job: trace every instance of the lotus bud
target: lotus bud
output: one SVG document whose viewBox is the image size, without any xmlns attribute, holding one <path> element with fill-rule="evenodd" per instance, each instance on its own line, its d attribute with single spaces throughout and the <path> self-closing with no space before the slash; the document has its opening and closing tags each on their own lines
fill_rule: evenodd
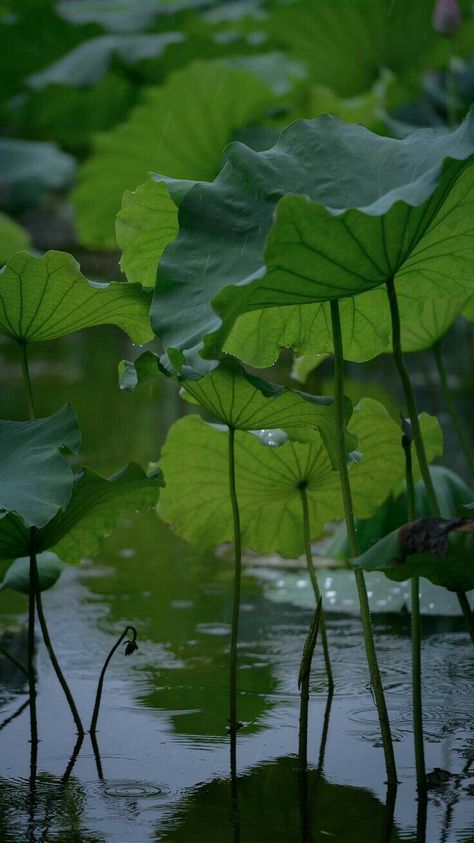
<svg viewBox="0 0 474 843">
<path fill-rule="evenodd" d="M 446 36 L 451 36 L 455 34 L 461 24 L 462 18 L 460 9 L 457 0 L 437 0 L 434 9 L 432 19 L 433 28 L 439 33 Z"/>
</svg>

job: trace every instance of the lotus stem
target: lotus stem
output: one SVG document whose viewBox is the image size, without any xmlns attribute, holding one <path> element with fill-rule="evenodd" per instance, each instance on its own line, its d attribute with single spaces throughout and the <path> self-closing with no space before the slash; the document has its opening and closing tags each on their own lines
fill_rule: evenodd
<svg viewBox="0 0 474 843">
<path fill-rule="evenodd" d="M 26 343 L 20 343 L 21 361 L 22 370 L 27 400 L 28 411 L 30 419 L 35 419 L 35 405 L 29 369 Z"/>
<path fill-rule="evenodd" d="M 232 510 L 234 537 L 234 578 L 230 657 L 230 704 L 229 733 L 235 735 L 240 725 L 237 716 L 237 652 L 238 640 L 241 582 L 241 570 L 242 564 L 240 514 L 236 489 L 235 466 L 235 431 L 234 427 L 229 427 L 228 448 L 229 492 Z"/>
<path fill-rule="evenodd" d="M 305 554 L 307 565 L 317 605 L 321 600 L 321 594 L 312 555 L 310 533 L 310 519 L 307 492 L 306 489 L 306 481 L 302 482 L 299 487 L 302 504 Z M 321 607 L 320 622 L 321 638 L 329 690 L 332 691 L 334 687 L 334 682 L 330 658 L 324 610 Z"/>
<path fill-rule="evenodd" d="M 433 354 L 436 362 L 440 384 L 446 406 L 450 416 L 452 424 L 457 436 L 459 444 L 463 453 L 472 476 L 474 479 L 474 458 L 465 433 L 448 380 L 446 369 L 441 348 L 441 344 L 438 340 L 432 347 Z"/>
<path fill-rule="evenodd" d="M 52 665 L 70 708 L 77 730 L 79 738 L 85 734 L 84 728 L 72 694 L 62 671 L 52 644 L 43 609 L 41 593 L 39 586 L 39 578 L 36 573 L 36 581 L 38 585 L 36 593 L 36 606 L 44 643 L 48 652 Z"/>
<path fill-rule="evenodd" d="M 335 361 L 336 415 L 337 457 L 348 537 L 351 554 L 354 558 L 360 555 L 354 519 L 352 498 L 346 456 L 344 407 L 344 359 L 339 304 L 337 300 L 330 300 L 331 316 Z M 360 606 L 360 614 L 371 681 L 378 713 L 384 752 L 388 784 L 395 786 L 397 782 L 396 769 L 390 725 L 383 687 L 378 663 L 371 623 L 369 606 L 364 574 L 360 567 L 354 569 Z"/>
<path fill-rule="evenodd" d="M 389 278 L 386 283 L 386 287 L 390 309 L 392 326 L 392 336 L 393 352 L 396 365 L 402 384 L 412 429 L 413 437 L 419 465 L 429 502 L 432 516 L 440 517 L 440 510 L 434 487 L 430 473 L 418 416 L 418 412 L 415 394 L 406 368 L 402 351 L 400 318 L 397 295 L 393 278 Z"/>
<path fill-rule="evenodd" d="M 36 775 L 36 764 L 38 737 L 36 695 L 35 650 L 35 602 L 37 570 L 35 554 L 33 550 L 30 554 L 29 579 L 30 585 L 28 601 L 28 672 L 30 715 L 31 755 L 31 767 L 34 771 L 33 779 Z"/>
<path fill-rule="evenodd" d="M 132 638 L 126 641 L 126 655 L 133 653 L 139 646 L 136 644 L 137 634 L 135 627 L 128 625 L 110 651 L 106 659 L 100 675 L 96 695 L 92 718 L 90 728 L 91 737 L 95 735 L 99 713 L 105 675 L 110 662 L 115 652 L 126 637 L 129 630 L 132 632 Z"/>
<path fill-rule="evenodd" d="M 0 653 L 10 660 L 21 672 L 23 672 L 26 677 L 28 677 L 28 668 L 18 659 L 11 653 L 0 643 Z"/>
<path fill-rule="evenodd" d="M 471 610 L 469 602 L 466 593 L 463 591 L 456 591 L 459 603 L 463 614 L 467 628 L 473 643 L 474 643 L 474 616 Z"/>
<path fill-rule="evenodd" d="M 309 687 L 312 662 L 320 622 L 322 606 L 322 598 L 320 597 L 317 604 L 304 645 L 298 680 L 298 688 L 300 692 L 299 747 L 299 763 L 301 769 L 306 769 L 307 765 L 308 712 L 309 704 Z"/>
<path fill-rule="evenodd" d="M 28 698 L 19 706 L 15 712 L 0 723 L 0 731 L 2 730 L 14 720 L 22 714 L 25 709 L 29 706 L 30 702 Z"/>
<path fill-rule="evenodd" d="M 414 739 L 417 785 L 419 796 L 426 791 L 426 776 L 424 747 L 422 697 L 421 668 L 421 627 L 419 590 L 420 586 L 419 577 L 415 576 L 411 580 L 411 601 L 412 605 L 411 622 L 412 668 L 412 696 Z M 407 504 L 408 520 L 413 522 L 416 518 L 414 483 L 411 450 L 412 438 L 406 431 L 402 437 L 402 444 L 405 454 L 405 472 L 407 492 Z"/>
</svg>

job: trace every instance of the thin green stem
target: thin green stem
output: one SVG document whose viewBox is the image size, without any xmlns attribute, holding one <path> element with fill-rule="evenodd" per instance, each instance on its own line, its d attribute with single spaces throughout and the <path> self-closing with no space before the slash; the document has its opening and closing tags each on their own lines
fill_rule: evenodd
<svg viewBox="0 0 474 843">
<path fill-rule="evenodd" d="M 43 609 L 41 593 L 39 586 L 39 577 L 36 573 L 36 580 L 38 584 L 38 588 L 36 592 L 36 606 L 40 625 L 44 642 L 50 658 L 52 665 L 70 708 L 77 730 L 79 737 L 85 734 L 83 725 L 73 697 L 60 666 L 52 644 Z"/>
<path fill-rule="evenodd" d="M 26 677 L 28 677 L 28 668 L 18 659 L 11 653 L 0 643 L 0 653 L 10 660 L 21 672 L 23 672 Z"/>
<path fill-rule="evenodd" d="M 90 732 L 91 736 L 95 736 L 100 707 L 105 675 L 110 662 L 114 654 L 120 645 L 124 640 L 129 630 L 132 632 L 132 638 L 127 642 L 126 655 L 130 654 L 139 646 L 136 644 L 137 632 L 134 626 L 128 625 L 110 651 L 106 659 L 100 675 L 96 695 L 92 718 L 90 728 Z"/>
<path fill-rule="evenodd" d="M 461 609 L 464 616 L 465 622 L 469 633 L 473 643 L 474 643 L 474 615 L 471 610 L 469 602 L 465 592 L 463 591 L 458 591 L 456 592 Z"/>
<path fill-rule="evenodd" d="M 237 715 L 237 651 L 238 641 L 242 558 L 240 516 L 236 489 L 235 466 L 235 431 L 234 427 L 229 427 L 228 448 L 229 493 L 232 511 L 234 534 L 234 579 L 232 620 L 230 654 L 230 706 L 229 729 L 231 735 L 236 733 L 239 727 Z"/>
<path fill-rule="evenodd" d="M 411 621 L 412 669 L 412 698 L 415 756 L 417 784 L 419 795 L 426 791 L 426 777 L 423 730 L 422 688 L 421 675 L 421 628 L 419 590 L 420 586 L 419 577 L 415 576 L 411 580 L 411 602 L 412 606 Z M 405 434 L 402 438 L 402 444 L 405 454 L 405 472 L 407 492 L 407 509 L 409 521 L 414 521 L 416 517 L 414 485 L 411 450 L 411 438 Z"/>
<path fill-rule="evenodd" d="M 302 503 L 303 517 L 303 530 L 306 561 L 315 597 L 317 604 L 321 599 L 321 595 L 316 572 L 312 557 L 310 531 L 310 517 L 309 512 L 308 499 L 305 485 L 300 484 L 300 494 Z M 322 645 L 329 689 L 332 691 L 334 687 L 334 682 L 330 658 L 324 610 L 321 610 L 320 625 Z"/>
<path fill-rule="evenodd" d="M 432 348 L 437 367 L 441 389 L 444 399 L 447 408 L 460 445 L 472 476 L 474 477 L 474 458 L 459 415 L 453 395 L 449 386 L 447 374 L 443 358 L 440 341 L 438 341 Z"/>
<path fill-rule="evenodd" d="M 358 557 L 359 551 L 353 509 L 346 454 L 344 406 L 344 364 L 342 335 L 338 300 L 332 300 L 330 304 L 335 361 L 336 415 L 337 457 L 349 544 L 352 557 Z M 360 607 L 360 614 L 367 657 L 372 686 L 378 713 L 384 751 L 388 783 L 395 786 L 397 782 L 396 768 L 389 719 L 377 658 L 371 623 L 368 599 L 364 575 L 361 568 L 355 567 L 355 575 Z"/>
<path fill-rule="evenodd" d="M 37 574 L 36 557 L 33 550 L 30 555 L 29 580 L 30 584 L 28 604 L 28 671 L 30 714 L 31 749 L 32 757 L 32 768 L 36 769 L 36 765 L 33 762 L 37 755 L 38 734 L 37 719 L 36 696 L 35 649 L 35 604 L 36 584 L 35 579 Z"/>
<path fill-rule="evenodd" d="M 27 346 L 24 342 L 20 344 L 21 361 L 23 377 L 27 399 L 29 418 L 34 419 L 35 417 L 35 406 L 31 380 L 29 370 L 27 351 Z"/>
<path fill-rule="evenodd" d="M 306 769 L 307 765 L 308 712 L 309 706 L 309 689 L 312 661 L 317 638 L 318 631 L 320 624 L 322 604 L 322 598 L 320 597 L 317 604 L 304 645 L 298 680 L 298 687 L 300 691 L 300 709 L 299 732 L 299 761 L 300 769 Z"/>
<path fill-rule="evenodd" d="M 419 420 L 415 394 L 405 364 L 402 351 L 400 317 L 397 296 L 393 279 L 389 278 L 386 283 L 386 287 L 390 309 L 392 325 L 392 339 L 394 359 L 399 373 L 403 388 L 409 416 L 411 422 L 413 437 L 419 465 L 429 502 L 432 516 L 440 517 L 440 511 L 426 456 Z"/>
</svg>

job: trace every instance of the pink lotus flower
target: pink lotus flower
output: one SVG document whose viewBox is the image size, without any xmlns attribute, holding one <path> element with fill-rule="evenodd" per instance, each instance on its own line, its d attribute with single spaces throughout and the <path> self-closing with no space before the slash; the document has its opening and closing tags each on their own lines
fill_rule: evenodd
<svg viewBox="0 0 474 843">
<path fill-rule="evenodd" d="M 433 11 L 432 22 L 434 29 L 440 34 L 448 36 L 454 35 L 460 25 L 462 20 L 461 11 L 459 6 L 457 0 L 437 0 Z"/>
</svg>

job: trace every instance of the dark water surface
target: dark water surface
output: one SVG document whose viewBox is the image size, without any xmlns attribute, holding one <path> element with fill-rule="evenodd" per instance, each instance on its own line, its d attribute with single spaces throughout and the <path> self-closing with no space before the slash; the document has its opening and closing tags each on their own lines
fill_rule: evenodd
<svg viewBox="0 0 474 843">
<path fill-rule="evenodd" d="M 198 556 L 151 513 L 133 514 L 106 543 L 101 558 L 67 570 L 55 588 L 43 595 L 51 636 L 85 722 L 89 723 L 99 670 L 110 647 L 128 622 L 138 627 L 140 648 L 131 658 L 116 654 L 106 681 L 95 752 L 87 735 L 71 770 L 75 737 L 72 720 L 43 647 L 39 644 L 39 777 L 34 791 L 31 786 L 28 707 L 0 730 L 0 842 L 5 843 L 52 841 L 99 843 L 202 843 L 289 843 L 335 841 L 355 843 L 422 840 L 417 810 L 411 721 L 409 613 L 388 611 L 404 603 L 404 589 L 369 578 L 378 648 L 395 738 L 400 785 L 395 805 L 386 804 L 384 763 L 358 620 L 354 612 L 351 572 L 322 572 L 321 579 L 330 609 L 328 626 L 336 683 L 335 696 L 328 702 L 320 648 L 316 650 L 311 683 L 307 777 L 302 779 L 297 763 L 299 700 L 297 681 L 301 651 L 312 614 L 310 586 L 304 571 L 281 571 L 271 563 L 248 568 L 243 584 L 239 662 L 239 717 L 245 724 L 238 736 L 238 782 L 231 788 L 226 720 L 228 713 L 228 653 L 231 612 L 232 567 L 226 552 Z M 187 409 L 167 382 L 130 396 L 117 392 L 116 361 L 130 352 L 126 343 L 113 332 L 93 332 L 35 350 L 32 367 L 40 413 L 46 414 L 69 399 L 78 413 L 83 431 L 82 460 L 101 472 L 112 472 L 130 459 L 155 460 L 169 424 Z M 427 770 L 439 767 L 452 775 L 429 795 L 425 838 L 428 843 L 466 843 L 474 841 L 473 651 L 456 610 L 437 589 L 424 589 L 423 648 Z M 17 655 L 26 660 L 26 599 L 9 591 L 0 593 L 0 629 Z M 6 345 L 0 348 L 3 358 L 3 416 L 21 418 L 24 412 L 15 350 Z M 0 659 L 0 720 L 4 723 L 26 702 L 28 690 L 22 678 Z"/>
</svg>

